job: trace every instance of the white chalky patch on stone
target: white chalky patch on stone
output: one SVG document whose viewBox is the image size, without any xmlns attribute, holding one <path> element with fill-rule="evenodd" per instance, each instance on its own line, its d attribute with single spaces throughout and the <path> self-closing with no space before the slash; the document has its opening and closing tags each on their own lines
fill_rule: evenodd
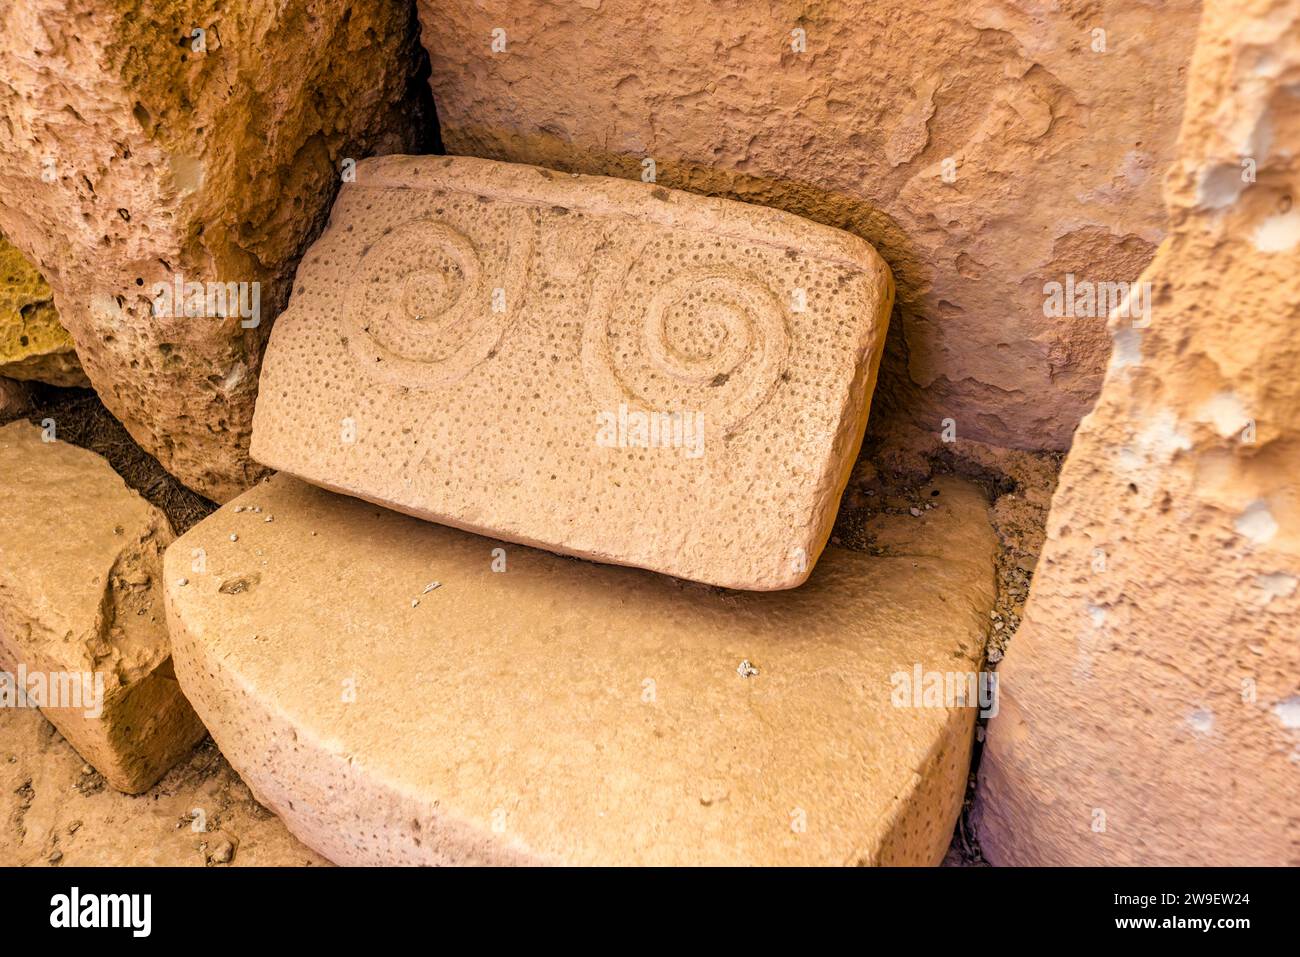
<svg viewBox="0 0 1300 957">
<path fill-rule="evenodd" d="M 1232 391 L 1224 391 L 1213 396 L 1200 407 L 1198 418 L 1211 424 L 1221 438 L 1230 438 L 1245 428 L 1250 417 L 1244 405 Z"/>
<path fill-rule="evenodd" d="M 1201 168 L 1197 191 L 1197 198 L 1199 205 L 1213 210 L 1230 205 L 1236 201 L 1245 185 L 1240 167 L 1236 165 L 1217 163 L 1211 166 Z"/>
<path fill-rule="evenodd" d="M 1119 470 L 1126 473 L 1140 471 L 1145 463 L 1142 457 L 1132 449 L 1128 447 L 1122 447 L 1117 454 L 1117 458 Z"/>
<path fill-rule="evenodd" d="M 1118 450 L 1117 460 L 1121 470 L 1125 472 L 1138 472 L 1150 466 L 1167 464 L 1179 452 L 1190 450 L 1192 444 L 1190 438 L 1180 430 L 1177 414 L 1165 408 L 1152 415 L 1143 429 L 1135 435 L 1133 441 Z"/>
<path fill-rule="evenodd" d="M 1107 610 L 1103 607 L 1088 603 L 1085 607 L 1090 620 L 1094 628 L 1102 628 L 1106 622 L 1107 614 Z"/>
<path fill-rule="evenodd" d="M 229 370 L 222 381 L 221 386 L 224 391 L 229 392 L 238 386 L 244 379 L 247 371 L 244 362 L 236 362 Z"/>
<path fill-rule="evenodd" d="M 1273 538 L 1278 529 L 1278 525 L 1268 509 L 1267 503 L 1262 500 L 1257 500 L 1250 505 L 1236 520 L 1234 524 L 1237 532 L 1245 537 L 1255 544 L 1264 544 Z"/>
<path fill-rule="evenodd" d="M 1295 695 L 1276 704 L 1272 709 L 1274 714 L 1284 727 L 1290 730 L 1300 730 L 1300 695 Z"/>
<path fill-rule="evenodd" d="M 1113 371 L 1140 364 L 1142 359 L 1140 330 L 1129 328 L 1117 329 L 1113 337 L 1113 347 L 1110 362 Z"/>
<path fill-rule="evenodd" d="M 1213 712 L 1208 709 L 1200 708 L 1188 715 L 1187 722 L 1193 731 L 1199 734 L 1208 734 L 1213 730 L 1214 718 Z"/>
<path fill-rule="evenodd" d="M 1260 598 L 1260 604 L 1266 606 L 1275 598 L 1286 598 L 1295 593 L 1298 582 L 1296 577 L 1285 573 L 1278 572 L 1269 574 L 1260 574 L 1255 577 L 1255 585 L 1265 593 Z"/>
<path fill-rule="evenodd" d="M 92 315 L 108 321 L 120 321 L 124 319 L 124 312 L 114 297 L 106 295 L 92 295 L 89 305 Z"/>
<path fill-rule="evenodd" d="M 1260 251 L 1266 253 L 1288 252 L 1300 244 L 1300 209 L 1293 209 L 1289 212 L 1268 217 L 1257 226 L 1252 237 L 1255 247 Z"/>
</svg>

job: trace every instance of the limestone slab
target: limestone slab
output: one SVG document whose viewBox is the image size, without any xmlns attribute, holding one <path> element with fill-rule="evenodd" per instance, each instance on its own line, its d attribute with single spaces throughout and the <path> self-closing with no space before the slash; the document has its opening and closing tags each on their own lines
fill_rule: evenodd
<svg viewBox="0 0 1300 957">
<path fill-rule="evenodd" d="M 168 613 L 179 679 L 225 755 L 258 796 L 303 842 L 338 863 L 801 864 L 935 864 L 944 856 L 965 789 L 974 709 L 896 706 L 896 673 L 969 671 L 980 657 L 993 595 L 994 540 L 982 494 L 958 480 L 941 480 L 933 511 L 873 519 L 870 529 L 881 555 L 830 548 L 805 587 L 776 593 L 731 592 L 627 568 L 587 563 L 430 524 L 278 475 L 218 511 L 177 540 L 166 553 Z M 206 555 L 206 575 L 187 572 L 195 548 Z"/>
<path fill-rule="evenodd" d="M 0 429 L 0 671 L 5 672 L 5 706 L 37 705 L 80 754 L 116 789 L 134 794 L 149 787 L 204 735 L 204 729 L 181 692 L 172 669 L 159 580 L 163 550 L 173 537 L 166 516 L 129 489 L 104 460 L 91 452 L 57 441 L 44 442 L 42 430 L 21 420 Z"/>
<path fill-rule="evenodd" d="M 767 591 L 802 583 L 824 545 L 864 430 L 894 290 L 888 269 L 870 246 L 854 236 L 772 210 L 612 178 L 560 175 L 544 169 L 458 157 L 384 157 L 360 163 L 355 184 L 344 185 L 327 230 L 302 261 L 289 309 L 278 321 L 265 359 L 252 445 L 254 459 L 317 484 L 471 531 L 571 554 L 730 587 Z"/>
</svg>

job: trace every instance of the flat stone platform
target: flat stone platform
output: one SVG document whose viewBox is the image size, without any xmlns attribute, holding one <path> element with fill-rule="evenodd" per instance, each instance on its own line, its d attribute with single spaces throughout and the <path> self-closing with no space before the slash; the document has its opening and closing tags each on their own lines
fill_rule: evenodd
<svg viewBox="0 0 1300 957">
<path fill-rule="evenodd" d="M 414 519 L 280 475 L 229 503 L 178 540 L 166 554 L 167 612 L 180 684 L 234 768 L 299 839 L 333 861 L 352 864 L 938 864 L 947 848 L 966 784 L 975 708 L 923 701 L 912 675 L 964 674 L 978 667 L 994 596 L 994 540 L 982 492 L 958 479 L 941 479 L 933 511 L 870 520 L 875 555 L 830 547 L 804 587 L 773 593 L 735 592 L 510 545 Z M 196 548 L 206 556 L 206 574 L 189 571 Z"/>
</svg>

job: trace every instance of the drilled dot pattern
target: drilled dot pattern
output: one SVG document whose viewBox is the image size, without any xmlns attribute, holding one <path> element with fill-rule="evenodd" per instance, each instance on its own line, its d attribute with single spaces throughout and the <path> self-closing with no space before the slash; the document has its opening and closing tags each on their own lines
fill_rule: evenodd
<svg viewBox="0 0 1300 957">
<path fill-rule="evenodd" d="M 328 229 L 302 260 L 289 309 L 278 318 L 265 358 L 252 449 L 257 460 L 324 485 L 443 523 L 583 557 L 647 567 L 685 578 L 744 588 L 788 588 L 804 579 L 823 544 L 864 425 L 892 290 L 888 273 L 866 252 L 858 262 L 819 248 L 825 231 L 803 222 L 773 230 L 770 211 L 731 203 L 715 213 L 711 201 L 632 183 L 459 158 L 386 157 L 359 165 L 357 184 L 342 189 Z M 673 416 L 650 448 L 637 439 L 634 416 Z M 366 185 L 366 169 L 381 169 L 385 186 Z"/>
</svg>

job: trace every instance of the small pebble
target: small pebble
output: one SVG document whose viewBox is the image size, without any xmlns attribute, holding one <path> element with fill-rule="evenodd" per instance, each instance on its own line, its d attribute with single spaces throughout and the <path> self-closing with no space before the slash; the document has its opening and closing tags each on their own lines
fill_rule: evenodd
<svg viewBox="0 0 1300 957">
<path fill-rule="evenodd" d="M 413 599 L 411 603 L 411 607 L 414 608 L 418 606 L 419 604 L 419 599 Z"/>
<path fill-rule="evenodd" d="M 739 665 L 737 669 L 737 673 L 741 678 L 746 678 L 758 675 L 759 673 L 758 669 L 752 665 L 748 659 L 744 659 Z"/>
<path fill-rule="evenodd" d="M 921 510 L 915 507 L 911 507 L 909 510 L 910 514 L 914 517 L 918 517 L 922 514 Z"/>
<path fill-rule="evenodd" d="M 234 848 L 233 843 L 227 840 L 222 842 L 217 848 L 213 854 L 211 859 L 213 863 L 222 864 L 226 864 L 231 861 L 234 855 Z"/>
<path fill-rule="evenodd" d="M 264 520 L 264 522 L 268 523 L 272 522 L 273 518 L 273 516 L 268 514 Z"/>
<path fill-rule="evenodd" d="M 182 587 L 188 585 L 188 579 L 183 577 L 177 580 L 177 584 Z"/>
<path fill-rule="evenodd" d="M 236 505 L 233 509 L 235 513 L 240 513 L 244 510 L 244 506 Z"/>
<path fill-rule="evenodd" d="M 230 542 L 238 542 L 238 534 L 232 533 L 229 537 Z"/>
<path fill-rule="evenodd" d="M 436 581 L 432 581 L 423 588 L 422 594 L 427 594 L 435 589 L 440 587 L 441 583 Z"/>
</svg>

